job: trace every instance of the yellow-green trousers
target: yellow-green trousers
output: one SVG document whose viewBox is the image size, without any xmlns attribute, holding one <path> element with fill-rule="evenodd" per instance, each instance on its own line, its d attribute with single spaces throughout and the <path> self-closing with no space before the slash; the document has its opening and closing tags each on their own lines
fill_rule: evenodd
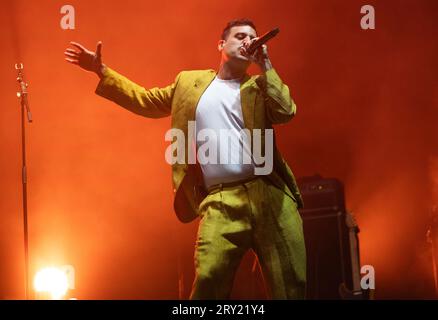
<svg viewBox="0 0 438 320">
<path fill-rule="evenodd" d="M 191 299 L 227 299 L 230 295 L 236 271 L 244 254 L 251 248 L 256 253 L 269 291 L 269 298 L 276 299 L 303 299 L 305 295 L 306 271 L 306 255 L 302 223 L 295 201 L 281 190 L 273 185 L 264 178 L 258 178 L 249 182 L 231 187 L 219 187 L 211 191 L 201 204 L 199 208 L 200 220 L 195 251 L 195 266 L 196 274 L 191 293 Z"/>
</svg>

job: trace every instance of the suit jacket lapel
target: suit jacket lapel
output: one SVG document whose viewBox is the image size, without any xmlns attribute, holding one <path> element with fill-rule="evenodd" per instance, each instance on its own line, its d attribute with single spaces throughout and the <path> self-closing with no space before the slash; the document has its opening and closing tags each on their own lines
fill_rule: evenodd
<svg viewBox="0 0 438 320">
<path fill-rule="evenodd" d="M 208 70 L 203 76 L 195 79 L 190 97 L 191 100 L 187 109 L 187 118 L 192 121 L 196 119 L 195 118 L 196 108 L 201 97 L 204 92 L 214 79 L 217 73 L 213 70 Z"/>
</svg>

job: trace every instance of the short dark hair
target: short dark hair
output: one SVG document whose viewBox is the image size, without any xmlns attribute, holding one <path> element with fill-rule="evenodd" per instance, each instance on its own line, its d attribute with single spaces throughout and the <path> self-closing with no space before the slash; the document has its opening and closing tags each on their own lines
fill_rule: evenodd
<svg viewBox="0 0 438 320">
<path fill-rule="evenodd" d="M 251 27 L 255 30 L 256 30 L 255 24 L 250 20 L 245 18 L 243 18 L 234 20 L 228 22 L 222 33 L 222 39 L 225 40 L 226 40 L 229 35 L 230 31 L 231 28 L 235 26 L 245 26 L 247 25 Z"/>
</svg>

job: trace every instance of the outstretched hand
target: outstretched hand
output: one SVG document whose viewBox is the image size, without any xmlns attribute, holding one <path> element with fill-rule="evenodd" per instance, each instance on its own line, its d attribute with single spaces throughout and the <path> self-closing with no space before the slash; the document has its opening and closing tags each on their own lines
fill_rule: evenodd
<svg viewBox="0 0 438 320">
<path fill-rule="evenodd" d="M 103 68 L 101 51 L 102 47 L 102 43 L 100 40 L 97 44 L 96 52 L 90 51 L 80 44 L 75 42 L 70 42 L 71 47 L 72 45 L 75 49 L 69 48 L 68 47 L 64 53 L 66 55 L 65 60 L 70 63 L 78 65 L 85 70 L 97 73 L 100 77 L 102 74 L 102 68 Z"/>
</svg>

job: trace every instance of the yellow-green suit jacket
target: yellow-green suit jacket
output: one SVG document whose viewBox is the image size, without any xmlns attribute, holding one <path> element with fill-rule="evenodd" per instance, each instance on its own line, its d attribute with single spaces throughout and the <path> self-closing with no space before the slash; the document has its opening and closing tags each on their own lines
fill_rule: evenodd
<svg viewBox="0 0 438 320">
<path fill-rule="evenodd" d="M 197 70 L 180 72 L 172 84 L 164 88 L 158 88 L 146 89 L 138 85 L 111 69 L 107 67 L 96 89 L 96 93 L 139 115 L 151 118 L 159 118 L 171 115 L 172 121 L 172 127 L 183 131 L 187 141 L 188 133 L 188 121 L 194 121 L 196 109 L 199 99 L 216 75 L 215 70 Z M 288 86 L 284 84 L 274 69 L 270 69 L 262 75 L 251 76 L 246 75 L 241 84 L 241 103 L 245 127 L 251 131 L 255 129 L 262 129 L 262 142 L 264 142 L 263 129 L 272 128 L 273 124 L 286 123 L 296 114 L 296 106 L 290 95 Z M 198 165 L 190 165 L 187 160 L 184 165 L 176 163 L 172 165 L 172 175 L 175 193 L 174 208 L 179 219 L 183 222 L 189 222 L 197 217 L 199 204 L 206 195 L 202 187 L 202 175 Z M 273 171 L 268 177 L 273 183 L 284 191 L 286 195 L 294 199 L 300 209 L 303 205 L 302 199 L 293 174 L 289 167 L 280 154 L 276 146 L 274 146 L 274 162 Z M 188 144 L 186 140 L 186 158 Z"/>
</svg>

